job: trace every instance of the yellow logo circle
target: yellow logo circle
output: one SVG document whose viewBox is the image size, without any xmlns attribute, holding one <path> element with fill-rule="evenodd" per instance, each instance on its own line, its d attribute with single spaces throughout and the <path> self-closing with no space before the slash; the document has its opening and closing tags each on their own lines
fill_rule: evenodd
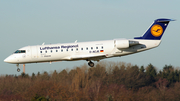
<svg viewBox="0 0 180 101">
<path fill-rule="evenodd" d="M 156 24 L 157 25 L 153 25 L 151 28 L 151 34 L 156 37 L 158 37 L 162 35 L 163 31 L 163 29 L 160 25 Z"/>
</svg>

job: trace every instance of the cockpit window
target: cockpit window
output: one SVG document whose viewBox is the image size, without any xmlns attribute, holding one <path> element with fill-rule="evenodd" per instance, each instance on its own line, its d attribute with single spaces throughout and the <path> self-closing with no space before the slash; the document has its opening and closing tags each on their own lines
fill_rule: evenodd
<svg viewBox="0 0 180 101">
<path fill-rule="evenodd" d="M 18 50 L 13 53 L 26 53 L 26 50 Z"/>
</svg>

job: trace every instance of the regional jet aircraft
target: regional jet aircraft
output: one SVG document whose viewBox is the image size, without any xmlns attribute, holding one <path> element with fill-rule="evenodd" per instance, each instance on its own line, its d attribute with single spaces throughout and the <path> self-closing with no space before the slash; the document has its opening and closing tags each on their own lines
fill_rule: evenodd
<svg viewBox="0 0 180 101">
<path fill-rule="evenodd" d="M 156 19 L 152 25 L 150 27 L 145 33 L 144 35 L 140 37 L 136 37 L 133 39 L 118 39 L 101 41 L 81 42 L 68 43 L 58 44 L 42 45 L 28 46 L 21 48 L 17 50 L 11 55 L 4 60 L 4 62 L 10 63 L 17 64 L 18 70 L 17 68 L 18 73 L 20 70 L 18 65 L 20 64 L 33 63 L 47 62 L 66 61 L 85 60 L 87 61 L 89 66 L 93 68 L 94 64 L 92 61 L 98 61 L 102 59 L 115 57 L 127 55 L 147 50 L 157 47 L 161 42 L 161 38 L 164 32 L 170 21 L 175 21 L 171 19 Z"/>
</svg>

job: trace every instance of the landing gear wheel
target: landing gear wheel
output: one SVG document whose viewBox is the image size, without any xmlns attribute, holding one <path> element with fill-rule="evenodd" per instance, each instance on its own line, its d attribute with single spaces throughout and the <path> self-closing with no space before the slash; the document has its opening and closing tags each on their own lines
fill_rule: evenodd
<svg viewBox="0 0 180 101">
<path fill-rule="evenodd" d="M 88 64 L 90 67 L 94 67 L 94 63 L 90 61 Z"/>
<path fill-rule="evenodd" d="M 20 69 L 18 67 L 17 71 L 20 72 Z"/>
</svg>

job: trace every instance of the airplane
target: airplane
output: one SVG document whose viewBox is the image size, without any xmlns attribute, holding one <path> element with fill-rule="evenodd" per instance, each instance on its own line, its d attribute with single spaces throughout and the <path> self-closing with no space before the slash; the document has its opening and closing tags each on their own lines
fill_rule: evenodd
<svg viewBox="0 0 180 101">
<path fill-rule="evenodd" d="M 162 18 L 160 19 L 156 19 L 146 32 L 141 36 L 139 37 L 134 37 L 134 39 L 119 39 L 100 41 L 80 42 L 75 41 L 74 43 L 70 43 L 54 44 L 45 45 L 44 42 L 42 45 L 28 46 L 21 48 L 17 50 L 11 55 L 4 60 L 4 62 L 15 64 L 17 64 L 17 69 L 18 73 L 20 71 L 19 66 L 19 64 L 36 63 L 47 62 L 68 61 L 85 60 L 87 61 L 89 66 L 93 68 L 94 64 L 92 61 L 99 61 L 106 58 L 118 57 L 126 55 L 128 55 L 140 52 L 154 48 L 160 45 L 161 41 L 161 38 L 167 27 L 170 21 L 175 21 L 172 19 L 168 19 Z"/>
</svg>

